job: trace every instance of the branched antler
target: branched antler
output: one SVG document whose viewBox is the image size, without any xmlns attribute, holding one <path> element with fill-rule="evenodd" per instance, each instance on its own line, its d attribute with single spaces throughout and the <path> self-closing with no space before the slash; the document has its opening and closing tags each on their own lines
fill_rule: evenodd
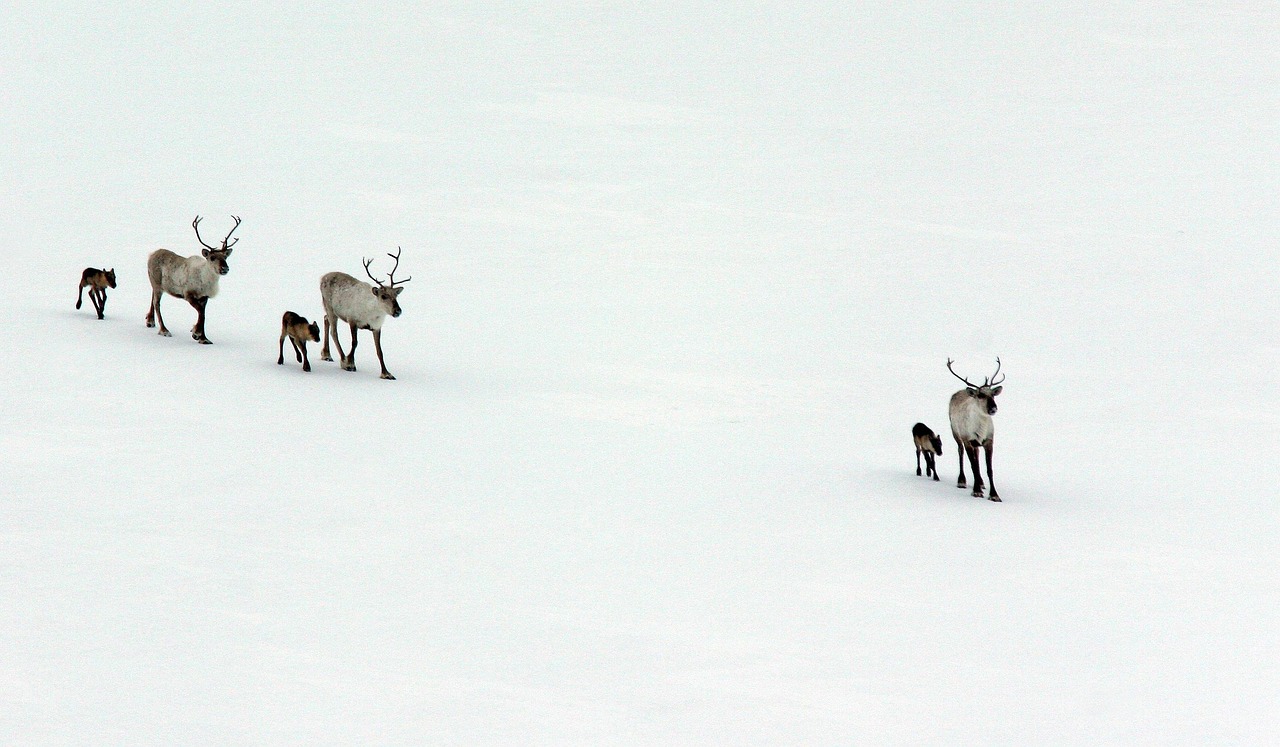
<svg viewBox="0 0 1280 747">
<path fill-rule="evenodd" d="M 389 274 L 388 281 L 392 287 L 408 282 L 412 279 L 411 276 L 401 281 L 394 281 L 394 273 L 398 267 L 402 250 L 399 245 L 397 248 L 397 253 L 393 255 L 389 253 L 387 256 L 394 258 L 395 264 Z"/>
<path fill-rule="evenodd" d="M 1003 377 L 996 381 L 995 376 L 999 374 L 1001 365 L 999 357 L 996 357 L 997 365 L 996 371 L 989 377 L 984 379 L 984 383 L 980 386 L 968 381 L 967 378 L 962 377 L 953 370 L 952 366 L 953 360 L 949 358 L 947 360 L 947 366 L 949 371 L 968 386 L 976 389 L 983 387 L 993 387 L 999 384 L 1005 380 Z"/>
<path fill-rule="evenodd" d="M 222 241 L 222 245 L 221 250 L 224 251 L 238 242 L 238 238 L 228 244 L 229 239 L 241 222 L 241 218 L 236 216 L 232 216 L 235 222 L 235 224 Z M 198 226 L 203 217 L 197 215 L 192 224 L 199 242 L 206 248 L 212 251 L 218 251 L 218 249 L 205 243 L 199 233 Z"/>
<path fill-rule="evenodd" d="M 998 356 L 996 359 L 997 363 L 996 371 L 992 374 L 991 379 L 987 385 L 990 386 L 995 386 L 1001 383 L 1001 382 L 1006 379 L 1002 378 L 997 381 L 995 378 L 1000 372 L 1001 362 Z"/>
<path fill-rule="evenodd" d="M 372 275 L 369 268 L 373 260 L 374 259 L 371 258 L 362 260 L 367 275 L 381 288 L 385 287 L 382 282 Z"/>
<path fill-rule="evenodd" d="M 222 249 L 225 250 L 237 243 L 239 239 L 238 237 L 228 245 L 228 240 L 241 223 L 241 218 L 233 215 L 234 225 L 222 241 Z"/>
<path fill-rule="evenodd" d="M 952 367 L 953 360 L 949 358 L 947 360 L 947 367 L 950 372 L 957 378 L 964 382 L 967 386 L 976 388 L 977 385 L 970 382 L 965 378 L 961 376 L 954 371 Z"/>
<path fill-rule="evenodd" d="M 197 215 L 192 224 L 194 230 L 197 236 L 198 241 L 205 247 L 210 250 L 216 250 L 216 248 L 205 243 L 200 236 L 198 229 L 198 225 L 202 218 L 201 216 Z"/>
<path fill-rule="evenodd" d="M 394 280 L 394 273 L 398 267 L 400 256 L 402 249 L 398 246 L 398 251 L 394 254 L 388 253 L 387 255 L 395 260 L 395 264 L 389 274 L 388 279 L 389 285 L 385 285 L 370 273 L 370 265 L 374 259 L 366 259 L 362 260 L 367 274 L 380 288 L 393 287 L 411 281 L 411 277 L 398 281 Z"/>
</svg>

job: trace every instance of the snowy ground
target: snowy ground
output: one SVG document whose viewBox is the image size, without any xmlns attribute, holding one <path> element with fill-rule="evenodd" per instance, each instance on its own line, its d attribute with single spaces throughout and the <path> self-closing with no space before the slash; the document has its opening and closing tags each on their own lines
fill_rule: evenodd
<svg viewBox="0 0 1280 747">
<path fill-rule="evenodd" d="M 10 328 L 0 405 L 0 742 L 8 744 L 1262 744 L 1280 740 L 1280 603 L 1273 456 L 1280 434 L 1274 215 L 1280 201 L 1277 9 L 1058 3 L 1025 10 L 860 4 L 640 7 L 566 2 L 476 9 L 473 3 L 306 9 L 260 3 L 161 11 L 146 6 L 9 8 L 0 53 L 7 101 L 0 111 L 0 315 Z M 383 338 L 393 382 L 379 381 L 371 338 L 361 341 L 357 373 L 274 364 L 281 312 L 320 317 L 318 278 L 401 246 L 408 286 Z M 998 505 L 955 489 L 956 453 L 947 437 L 940 484 L 915 477 L 909 427 L 919 419 L 945 432 L 949 355 L 970 375 L 988 375 L 998 354 L 1008 375 L 996 420 Z M 146 330 L 146 255 L 157 246 L 194 254 L 190 220 L 200 212 L 206 240 L 245 218 L 201 347 L 185 334 L 195 315 L 175 298 L 163 302 L 173 339 Z M 104 322 L 72 308 L 78 273 L 87 265 L 117 268 Z"/>
</svg>

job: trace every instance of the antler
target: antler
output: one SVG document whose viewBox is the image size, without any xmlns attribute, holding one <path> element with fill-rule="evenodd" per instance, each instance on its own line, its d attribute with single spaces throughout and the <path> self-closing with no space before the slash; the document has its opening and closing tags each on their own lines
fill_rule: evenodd
<svg viewBox="0 0 1280 747">
<path fill-rule="evenodd" d="M 947 367 L 950 372 L 959 379 L 964 382 L 967 386 L 977 388 L 977 385 L 970 382 L 965 378 L 956 373 L 952 368 L 952 364 L 954 361 L 948 357 L 947 362 Z"/>
<path fill-rule="evenodd" d="M 238 237 L 228 245 L 228 240 L 241 223 L 241 218 L 236 216 L 232 216 L 235 221 L 235 224 L 222 241 L 222 245 L 221 250 L 225 250 L 239 241 Z M 198 224 L 203 218 L 197 214 L 192 224 L 199 242 L 206 248 L 212 251 L 219 251 L 216 247 L 211 246 L 204 242 L 198 231 Z"/>
<path fill-rule="evenodd" d="M 395 265 L 389 274 L 388 279 L 389 285 L 385 285 L 379 280 L 373 276 L 369 269 L 373 259 L 364 259 L 363 263 L 367 274 L 380 288 L 393 287 L 409 282 L 412 278 L 410 277 L 400 281 L 394 281 L 394 272 L 398 267 L 400 254 L 402 250 L 398 245 L 396 254 L 387 253 L 387 255 L 395 260 Z"/>
<path fill-rule="evenodd" d="M 205 243 L 200 236 L 198 229 L 198 225 L 202 218 L 201 216 L 197 215 L 192 224 L 194 230 L 197 236 L 198 241 L 205 247 L 210 250 L 216 251 L 216 248 Z"/>
<path fill-rule="evenodd" d="M 389 253 L 387 256 L 391 257 L 395 260 L 395 264 L 389 274 L 389 282 L 392 287 L 411 281 L 411 276 L 401 281 L 394 281 L 394 273 L 398 267 L 401 251 L 402 253 L 402 249 L 399 245 L 397 248 L 397 253 L 393 255 Z"/>
<path fill-rule="evenodd" d="M 222 249 L 225 250 L 237 243 L 239 239 L 238 237 L 228 245 L 228 240 L 241 223 L 241 218 L 233 215 L 233 217 L 235 224 L 222 241 Z"/>
<path fill-rule="evenodd" d="M 367 275 L 381 288 L 385 287 L 382 282 L 372 275 L 369 269 L 373 259 L 371 258 L 362 260 Z"/>
<path fill-rule="evenodd" d="M 992 374 L 991 379 L 987 385 L 988 386 L 995 386 L 1001 383 L 1001 382 L 1006 379 L 1002 378 L 997 381 L 995 378 L 1000 372 L 1001 363 L 999 357 L 997 357 L 997 366 L 996 371 Z"/>
</svg>

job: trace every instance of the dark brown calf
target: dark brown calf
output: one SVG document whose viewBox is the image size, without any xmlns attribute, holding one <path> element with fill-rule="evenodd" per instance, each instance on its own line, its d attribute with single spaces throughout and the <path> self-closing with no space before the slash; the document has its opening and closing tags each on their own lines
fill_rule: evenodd
<svg viewBox="0 0 1280 747">
<path fill-rule="evenodd" d="M 318 324 L 313 322 L 309 323 L 307 319 L 291 311 L 287 311 L 283 314 L 281 333 L 279 342 L 280 346 L 279 356 L 277 361 L 278 365 L 282 365 L 284 361 L 283 354 L 283 343 L 287 337 L 293 346 L 298 362 L 303 362 L 303 371 L 307 372 L 311 371 L 306 348 L 307 341 L 320 342 L 320 333 Z"/>
<path fill-rule="evenodd" d="M 79 310 L 82 306 L 84 287 L 90 287 L 89 295 L 96 311 L 98 320 L 104 319 L 104 314 L 107 288 L 116 288 L 116 277 L 113 269 L 102 270 L 90 267 L 83 270 L 79 286 L 78 296 L 75 308 Z"/>
<path fill-rule="evenodd" d="M 917 464 L 917 476 L 921 476 L 920 457 L 923 452 L 925 459 L 925 476 L 932 476 L 934 481 L 939 481 L 934 456 L 942 454 L 942 439 L 923 423 L 917 423 L 913 428 L 913 438 L 916 450 Z"/>
</svg>

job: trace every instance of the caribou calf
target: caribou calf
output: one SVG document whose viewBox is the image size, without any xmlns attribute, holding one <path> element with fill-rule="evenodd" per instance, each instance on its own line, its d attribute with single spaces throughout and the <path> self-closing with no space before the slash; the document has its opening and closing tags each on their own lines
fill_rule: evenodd
<svg viewBox="0 0 1280 747">
<path fill-rule="evenodd" d="M 148 257 L 148 275 L 152 288 L 152 303 L 146 318 L 146 327 L 151 328 L 159 321 L 159 335 L 171 337 L 160 312 L 160 301 L 164 293 L 186 300 L 198 313 L 197 321 L 192 330 L 192 338 L 202 344 L 212 344 L 205 334 L 205 310 L 208 300 L 218 294 L 220 277 L 229 273 L 227 260 L 237 239 L 228 243 L 231 235 L 240 224 L 241 219 L 232 215 L 235 224 L 222 241 L 219 249 L 204 243 L 198 232 L 198 224 L 202 218 L 197 215 L 192 225 L 198 240 L 204 248 L 201 254 L 184 258 L 166 249 L 157 249 Z"/>
<path fill-rule="evenodd" d="M 997 356 L 996 372 L 979 386 L 953 372 L 951 358 L 946 363 L 950 372 L 966 384 L 966 388 L 956 392 L 950 399 L 949 414 L 953 436 L 960 451 L 957 488 L 966 488 L 964 464 L 967 454 L 974 476 L 973 497 L 983 497 L 984 484 L 979 469 L 977 452 L 979 448 L 984 448 L 987 478 L 990 489 L 989 501 L 1001 502 L 995 486 L 992 471 L 994 428 L 992 417 L 997 411 L 995 399 L 1001 392 L 1004 378 L 995 379 L 1000 369 L 1000 361 Z"/>
<path fill-rule="evenodd" d="M 332 361 L 329 345 L 331 331 L 339 354 L 341 369 L 355 372 L 355 354 L 357 343 L 357 330 L 371 330 L 380 365 L 382 379 L 395 380 L 385 365 L 380 340 L 382 326 L 386 316 L 398 317 L 402 312 L 397 299 L 403 289 L 400 285 L 410 281 L 412 277 L 399 281 L 394 281 L 394 273 L 398 267 L 401 250 L 396 253 L 387 255 L 395 260 L 386 285 L 372 275 L 369 269 L 373 259 L 367 259 L 363 262 L 367 275 L 377 284 L 376 288 L 343 272 L 331 272 L 322 276 L 320 286 L 325 314 L 324 340 L 321 355 L 323 361 Z M 349 322 L 351 334 L 351 350 L 349 355 L 344 353 L 338 335 L 338 320 Z"/>
<path fill-rule="evenodd" d="M 311 372 L 306 345 L 308 341 L 320 342 L 319 326 L 314 322 L 308 323 L 307 319 L 291 311 L 287 311 L 283 314 L 277 365 L 283 365 L 284 361 L 283 350 L 283 343 L 287 337 L 294 348 L 297 361 L 303 363 L 303 372 Z"/>
<path fill-rule="evenodd" d="M 85 287 L 89 287 L 89 297 L 97 313 L 97 319 L 103 320 L 107 295 L 106 288 L 117 288 L 114 269 L 101 270 L 93 267 L 84 268 L 79 285 L 77 302 L 75 307 L 78 311 L 82 307 L 83 293 Z"/>
<path fill-rule="evenodd" d="M 939 481 L 935 460 L 935 456 L 942 456 L 942 440 L 929 427 L 922 423 L 916 423 L 912 430 L 917 460 L 917 476 L 922 476 L 920 461 L 921 453 L 925 458 L 925 476 L 932 476 L 934 481 Z"/>
</svg>

